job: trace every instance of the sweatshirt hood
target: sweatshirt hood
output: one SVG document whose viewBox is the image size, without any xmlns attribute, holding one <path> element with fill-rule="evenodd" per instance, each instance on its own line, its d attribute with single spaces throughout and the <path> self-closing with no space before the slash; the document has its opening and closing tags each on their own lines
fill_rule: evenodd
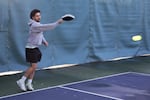
<svg viewBox="0 0 150 100">
<path fill-rule="evenodd" d="M 28 23 L 29 26 L 31 26 L 35 21 L 31 19 L 30 19 Z"/>
</svg>

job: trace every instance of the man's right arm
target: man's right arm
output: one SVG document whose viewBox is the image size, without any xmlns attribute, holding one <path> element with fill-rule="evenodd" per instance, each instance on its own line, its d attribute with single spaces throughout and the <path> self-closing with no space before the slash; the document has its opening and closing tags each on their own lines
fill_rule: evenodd
<svg viewBox="0 0 150 100">
<path fill-rule="evenodd" d="M 63 22 L 63 21 L 64 20 L 60 19 L 54 23 L 46 24 L 35 24 L 31 26 L 32 30 L 35 31 L 33 30 L 37 31 L 41 31 L 52 30 L 53 29 L 57 26 Z"/>
</svg>

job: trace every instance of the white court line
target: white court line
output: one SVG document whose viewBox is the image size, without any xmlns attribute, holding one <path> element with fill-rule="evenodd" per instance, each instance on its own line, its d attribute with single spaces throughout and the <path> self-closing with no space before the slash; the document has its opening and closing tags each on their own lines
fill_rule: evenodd
<svg viewBox="0 0 150 100">
<path fill-rule="evenodd" d="M 92 92 L 87 91 L 74 88 L 67 87 L 67 85 L 63 85 L 59 87 L 62 88 L 70 90 L 79 92 L 84 93 L 85 93 L 97 96 L 108 98 L 116 100 L 125 100 L 123 99 L 114 97 L 106 95 L 100 94 L 99 94 Z M 144 76 L 150 76 L 150 74 L 141 73 L 135 72 L 125 72 L 127 73 L 122 73 L 118 74 L 118 76 L 121 75 L 130 74 L 130 73 Z M 117 74 L 113 75 L 107 76 L 104 77 L 98 78 L 97 77 L 96 80 L 98 79 L 108 78 L 112 76 L 113 77 L 117 76 Z M 79 84 L 85 82 L 87 82 L 94 81 L 96 79 L 91 79 L 92 80 L 86 80 L 81 82 L 81 80 Z M 69 85 L 78 84 L 78 82 L 76 82 L 68 84 Z M 150 96 L 150 94 L 146 93 L 141 93 L 142 95 L 146 95 Z"/>
<path fill-rule="evenodd" d="M 6 72 L 0 72 L 0 76 L 12 75 L 22 73 L 24 71 L 10 71 Z"/>
<path fill-rule="evenodd" d="M 112 77 L 123 75 L 132 73 L 130 72 L 125 72 L 123 73 L 115 74 L 102 77 L 90 79 L 76 82 L 69 83 L 56 86 L 49 87 L 35 90 L 33 91 L 29 91 L 21 93 L 14 94 L 12 95 L 4 96 L 0 97 L 0 99 L 3 99 L 4 98 L 17 96 L 26 94 L 33 93 L 41 91 L 55 88 L 64 86 L 69 85 L 71 85 L 79 83 L 87 82 L 96 80 L 101 79 Z M 17 84 L 16 83 L 16 85 L 17 85 Z"/>
<path fill-rule="evenodd" d="M 64 64 L 62 65 L 51 66 L 49 67 L 43 68 L 43 70 L 54 69 L 59 69 L 63 68 L 72 67 L 78 64 Z"/>
<path fill-rule="evenodd" d="M 131 73 L 143 76 L 150 76 L 150 74 L 146 73 L 134 72 L 129 72 Z"/>
<path fill-rule="evenodd" d="M 131 56 L 127 56 L 129 57 L 122 57 L 110 59 L 109 61 L 116 61 L 128 59 L 133 57 Z"/>
<path fill-rule="evenodd" d="M 62 65 L 57 65 L 44 68 L 35 70 L 37 71 L 42 70 L 50 70 L 53 69 L 51 70 L 55 69 L 59 69 L 63 68 L 72 67 L 78 64 L 64 64 Z M 0 72 L 0 76 L 12 75 L 22 73 L 25 71 L 8 71 L 6 72 Z"/>
<path fill-rule="evenodd" d="M 150 54 L 142 54 L 144 55 L 140 55 L 143 56 L 150 56 Z"/>
<path fill-rule="evenodd" d="M 90 79 L 76 82 L 69 83 L 61 85 L 61 86 L 65 86 L 69 85 L 78 84 L 86 82 L 88 82 L 101 79 L 109 78 L 122 75 L 130 74 L 132 72 L 125 72 L 123 73 L 115 74 L 101 77 Z"/>
<path fill-rule="evenodd" d="M 51 87 L 39 89 L 33 91 L 29 91 L 15 94 L 4 96 L 0 97 L 0 99 L 4 99 L 5 98 L 18 96 L 28 94 L 42 91 L 50 89 L 58 88 L 58 86 L 53 86 Z M 16 85 L 17 85 L 17 84 L 16 83 Z"/>
<path fill-rule="evenodd" d="M 59 87 L 67 90 L 69 90 L 79 92 L 87 94 L 94 95 L 99 97 L 103 97 L 116 100 L 124 100 L 119 98 L 118 98 L 105 95 L 101 94 L 99 94 L 95 93 L 82 90 L 72 88 L 66 87 Z"/>
</svg>

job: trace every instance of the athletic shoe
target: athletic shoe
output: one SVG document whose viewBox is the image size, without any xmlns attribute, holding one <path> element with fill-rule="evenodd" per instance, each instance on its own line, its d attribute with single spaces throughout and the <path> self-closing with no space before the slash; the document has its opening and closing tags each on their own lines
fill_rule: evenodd
<svg viewBox="0 0 150 100">
<path fill-rule="evenodd" d="M 27 91 L 26 86 L 25 88 L 25 83 L 20 80 L 19 80 L 16 82 L 19 88 L 23 91 Z"/>
<path fill-rule="evenodd" d="M 33 91 L 34 89 L 32 84 L 28 83 L 26 85 L 28 91 Z"/>
</svg>

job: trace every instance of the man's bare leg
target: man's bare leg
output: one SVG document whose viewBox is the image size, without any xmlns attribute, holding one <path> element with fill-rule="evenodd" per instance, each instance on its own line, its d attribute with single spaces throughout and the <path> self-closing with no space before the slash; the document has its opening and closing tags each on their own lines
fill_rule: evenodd
<svg viewBox="0 0 150 100">
<path fill-rule="evenodd" d="M 17 82 L 18 86 L 22 89 L 20 90 L 26 91 L 27 89 L 30 90 L 34 90 L 34 88 L 32 86 L 32 81 L 34 77 L 34 73 L 35 73 L 37 67 L 37 63 L 33 63 L 32 62 L 31 67 L 28 68 L 24 75 L 25 76 L 21 76 L 23 77 L 18 81 Z M 26 90 L 25 82 L 28 77 L 29 79 L 27 83 L 27 88 Z"/>
<path fill-rule="evenodd" d="M 32 63 L 31 66 L 26 72 L 24 76 L 27 77 L 28 77 L 27 85 L 27 89 L 33 91 L 31 90 L 35 90 L 34 89 L 32 85 L 32 81 L 34 77 L 35 72 L 37 67 L 37 63 Z"/>
<path fill-rule="evenodd" d="M 33 79 L 35 71 L 37 67 L 37 63 L 32 63 L 30 68 L 28 68 L 28 69 L 25 73 L 24 75 L 26 78 Z"/>
</svg>

